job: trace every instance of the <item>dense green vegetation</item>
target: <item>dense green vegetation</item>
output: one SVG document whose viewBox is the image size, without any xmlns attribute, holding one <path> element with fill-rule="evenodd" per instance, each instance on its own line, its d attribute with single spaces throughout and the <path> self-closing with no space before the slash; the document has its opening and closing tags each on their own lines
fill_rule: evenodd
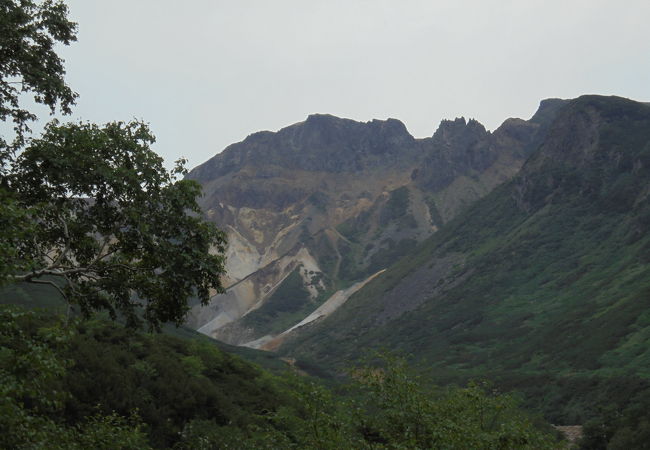
<svg viewBox="0 0 650 450">
<path fill-rule="evenodd" d="M 40 320 L 35 314 L 28 314 L 14 308 L 0 310 L 0 427 L 3 431 L 0 435 L 0 447 L 5 448 L 116 448 L 136 449 L 147 445 L 139 420 L 130 414 L 131 420 L 112 413 L 105 415 L 94 412 L 77 423 L 65 423 L 59 420 L 68 396 L 64 387 L 66 368 L 70 362 L 60 353 L 73 333 L 72 329 Z"/>
<path fill-rule="evenodd" d="M 182 160 L 170 172 L 165 169 L 161 158 L 149 148 L 155 140 L 146 124 L 139 122 L 114 122 L 101 127 L 88 123 L 60 125 L 54 121 L 47 125 L 40 138 L 35 138 L 11 161 L 10 168 L 3 178 L 3 188 L 11 199 L 10 206 L 25 213 L 19 220 L 10 217 L 2 231 L 10 236 L 8 249 L 0 254 L 0 263 L 15 270 L 4 277 L 8 281 L 47 284 L 59 289 L 64 297 L 87 314 L 95 310 L 107 310 L 114 317 L 118 312 L 133 324 L 144 318 L 153 327 L 167 321 L 181 322 L 188 309 L 187 301 L 191 296 L 207 303 L 211 290 L 222 291 L 220 276 L 223 272 L 225 235 L 214 226 L 198 218 L 199 209 L 196 199 L 200 193 L 200 186 L 193 181 L 177 179 L 184 173 Z"/>
<path fill-rule="evenodd" d="M 407 214 L 410 202 L 409 198 L 410 196 L 407 186 L 403 186 L 390 192 L 389 197 L 381 211 L 379 217 L 379 222 L 383 227 L 392 221 L 406 221 Z"/>
<path fill-rule="evenodd" d="M 2 433 L 0 443 L 5 448 L 292 448 L 332 448 L 551 448 L 555 439 L 514 406 L 512 398 L 495 394 L 478 385 L 462 389 L 425 389 L 401 361 L 391 358 L 352 370 L 354 383 L 337 394 L 312 381 L 287 372 L 282 377 L 274 376 L 221 350 L 211 341 L 182 339 L 162 334 L 143 334 L 100 319 L 66 322 L 44 313 L 28 313 L 13 306 L 0 310 L 0 401 Z"/>
<path fill-rule="evenodd" d="M 12 432 L 4 434 L 5 444 L 12 442 L 11 448 L 47 447 L 48 434 L 75 432 L 89 421 L 102 421 L 109 433 L 112 421 L 139 439 L 139 446 L 148 443 L 156 447 L 168 447 L 179 441 L 182 428 L 192 420 L 211 420 L 217 425 L 246 426 L 260 420 L 265 411 L 275 409 L 284 401 L 269 375 L 238 358 L 221 351 L 211 341 L 181 339 L 162 334 L 142 334 L 102 320 L 62 322 L 43 314 L 25 313 L 13 308 L 3 309 L 2 349 L 0 367 L 4 407 L 3 420 L 21 423 Z M 25 437 L 40 428 L 44 422 L 49 427 L 32 439 Z M 50 448 L 68 448 L 65 442 L 58 447 L 54 442 Z M 70 439 L 73 443 L 78 438 L 74 434 Z M 117 434 L 119 427 L 110 432 Z M 32 441 L 43 438 L 44 442 Z"/>
<path fill-rule="evenodd" d="M 0 288 L 0 305 L 17 305 L 29 310 L 34 309 L 46 311 L 51 314 L 64 315 L 75 318 L 80 318 L 79 314 L 73 309 L 68 308 L 68 304 L 58 291 L 51 286 L 26 283 L 16 283 Z M 218 346 L 222 351 L 240 356 L 244 359 L 273 372 L 281 371 L 286 368 L 286 363 L 282 362 L 275 354 L 259 351 L 244 347 L 232 346 L 212 339 L 186 326 L 177 326 L 169 323 L 163 325 L 160 330 L 161 332 L 174 337 L 189 340 L 198 340 L 206 341 Z M 95 318 L 110 319 L 107 313 L 94 315 Z M 304 369 L 309 373 L 318 372 L 318 367 Z M 117 323 L 124 324 L 124 320 L 118 317 Z"/>
</svg>

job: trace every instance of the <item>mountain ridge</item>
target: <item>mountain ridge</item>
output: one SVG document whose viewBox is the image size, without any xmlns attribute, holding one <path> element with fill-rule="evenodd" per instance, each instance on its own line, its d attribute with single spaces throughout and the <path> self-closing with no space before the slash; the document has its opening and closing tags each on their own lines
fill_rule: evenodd
<svg viewBox="0 0 650 450">
<path fill-rule="evenodd" d="M 543 103 L 534 120 L 508 119 L 495 132 L 488 132 L 477 120 L 460 118 L 442 122 L 431 137 L 418 139 L 410 135 L 403 123 L 395 119 L 375 120 L 364 123 L 323 114 L 310 115 L 306 120 L 272 132 L 257 132 L 230 147 L 187 174 L 204 186 L 204 195 L 200 203 L 208 218 L 226 230 L 229 236 L 227 294 L 218 298 L 208 307 L 194 306 L 188 321 L 193 327 L 232 344 L 245 345 L 243 339 L 258 340 L 282 324 L 289 328 L 303 319 L 339 291 L 386 267 L 406 253 L 473 202 L 516 173 L 530 150 L 531 144 L 563 104 L 560 100 Z M 262 308 L 293 272 L 300 273 L 304 292 L 296 286 L 292 302 L 302 306 L 274 308 L 272 302 Z"/>
</svg>

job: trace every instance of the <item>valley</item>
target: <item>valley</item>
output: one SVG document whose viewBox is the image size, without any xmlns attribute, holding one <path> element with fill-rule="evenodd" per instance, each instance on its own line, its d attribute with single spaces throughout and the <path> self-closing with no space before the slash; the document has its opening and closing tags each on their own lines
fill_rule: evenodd
<svg viewBox="0 0 650 450">
<path fill-rule="evenodd" d="M 72 450 L 356 449 L 625 450 L 648 448 L 650 441 L 650 107 L 648 91 L 648 5 L 642 1 L 592 5 L 539 2 L 146 2 L 83 2 L 79 0 L 2 0 L 0 8 L 0 448 Z"/>
</svg>

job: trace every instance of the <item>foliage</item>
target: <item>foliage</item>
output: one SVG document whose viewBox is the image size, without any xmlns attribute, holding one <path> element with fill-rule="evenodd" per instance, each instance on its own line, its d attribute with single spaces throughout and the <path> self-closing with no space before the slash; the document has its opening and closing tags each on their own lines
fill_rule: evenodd
<svg viewBox="0 0 650 450">
<path fill-rule="evenodd" d="M 87 123 L 60 125 L 56 120 L 49 124 L 39 139 L 28 140 L 29 124 L 37 116 L 20 105 L 21 94 L 33 94 L 36 102 L 48 106 L 53 114 L 57 109 L 70 114 L 76 95 L 65 83 L 63 61 L 54 50 L 55 43 L 68 44 L 75 40 L 76 24 L 67 19 L 68 7 L 61 1 L 2 0 L 0 7 L 0 120 L 14 122 L 16 140 L 10 145 L 2 138 L 0 144 L 0 284 L 19 281 L 46 284 L 61 290 L 62 296 L 88 314 L 93 310 L 107 309 L 114 318 L 119 311 L 131 325 L 139 322 L 138 308 L 144 305 L 144 318 L 153 328 L 166 321 L 181 322 L 187 310 L 187 300 L 192 295 L 207 303 L 211 293 L 223 290 L 218 276 L 223 272 L 224 234 L 199 219 L 196 198 L 201 190 L 196 183 L 175 178 L 185 173 L 181 160 L 170 173 L 163 166 L 162 159 L 148 148 L 155 140 L 145 123 L 110 123 L 102 127 Z"/>
<path fill-rule="evenodd" d="M 14 307 L 5 307 L 0 312 L 0 430 L 0 448 L 48 448 L 56 449 L 113 448 L 136 449 L 146 448 L 147 444 L 138 418 L 134 414 L 129 421 L 115 414 L 101 415 L 96 414 L 72 426 L 63 422 L 60 418 L 69 395 L 64 388 L 63 378 L 71 362 L 60 354 L 69 344 L 72 334 L 71 330 L 60 322 L 46 323 L 34 313 L 27 313 Z"/>
<path fill-rule="evenodd" d="M 11 432 L 0 435 L 0 448 L 39 447 L 39 442 L 61 442 L 60 448 L 120 448 L 169 447 L 178 441 L 185 425 L 192 421 L 212 421 L 219 426 L 230 426 L 235 429 L 263 423 L 265 415 L 290 401 L 288 396 L 281 393 L 272 376 L 236 357 L 223 352 L 211 341 L 181 339 L 160 334 L 145 334 L 100 320 L 64 322 L 49 315 L 26 312 L 15 307 L 5 307 L 0 314 L 0 427 Z M 121 447 L 110 443 L 124 442 Z"/>
<path fill-rule="evenodd" d="M 489 392 L 484 385 L 471 383 L 465 388 L 450 388 L 445 391 L 437 391 L 425 388 L 415 373 L 408 369 L 405 360 L 384 355 L 385 367 L 366 367 L 354 373 L 360 384 L 369 395 L 363 410 L 372 412 L 363 419 L 363 428 L 366 439 L 389 448 L 483 448 L 516 449 L 533 448 L 537 449 L 554 447 L 552 438 L 536 429 L 530 420 L 517 409 L 512 397 Z"/>
<path fill-rule="evenodd" d="M 114 318 L 117 312 L 122 313 L 130 324 L 138 323 L 137 308 L 144 305 L 144 319 L 155 327 L 166 321 L 182 322 L 188 308 L 186 299 L 195 295 L 203 302 L 207 302 L 213 290 L 220 292 L 222 288 L 219 276 L 224 270 L 224 234 L 200 218 L 196 198 L 200 193 L 200 185 L 188 180 L 177 180 L 175 176 L 185 173 L 181 162 L 169 173 L 163 166 L 163 160 L 149 148 L 155 140 L 146 124 L 135 121 L 128 123 L 110 123 L 102 127 L 87 123 L 59 125 L 55 122 L 48 125 L 42 137 L 34 140 L 17 159 L 8 178 L 14 204 L 28 215 L 32 229 L 16 231 L 16 222 L 25 217 L 17 216 L 6 232 L 19 234 L 3 257 L 7 266 L 23 269 L 22 273 L 11 275 L 8 280 L 49 284 L 61 288 L 62 295 L 88 315 L 92 310 L 107 309 Z"/>
<path fill-rule="evenodd" d="M 385 226 L 391 221 L 396 221 L 401 219 L 407 215 L 410 199 L 410 194 L 408 189 L 405 185 L 390 192 L 390 195 L 380 214 L 379 218 L 380 224 Z"/>
<path fill-rule="evenodd" d="M 630 449 L 643 449 L 650 448 L 650 389 L 636 395 L 623 408 L 614 398 L 612 402 L 601 408 L 596 417 L 590 420 L 585 424 L 583 437 L 580 448 L 586 450 L 605 449 L 621 450 Z"/>
<path fill-rule="evenodd" d="M 135 333 L 120 327 L 99 322 L 88 322 L 81 325 L 71 344 L 68 356 L 74 361 L 65 385 L 72 397 L 66 404 L 66 413 L 70 420 L 79 421 L 93 413 L 99 404 L 99 411 L 104 414 L 113 411 L 125 416 L 136 410 L 149 429 L 149 438 L 155 447 L 165 447 L 175 444 L 186 423 L 195 420 L 212 421 L 219 426 L 243 427 L 260 422 L 267 411 L 271 411 L 284 401 L 268 375 L 236 357 L 220 351 L 214 343 L 201 340 L 188 341 L 164 335 Z"/>
<path fill-rule="evenodd" d="M 19 247 L 21 243 L 26 241 L 34 230 L 35 226 L 28 213 L 18 202 L 14 193 L 10 191 L 0 184 L 0 287 L 14 274 L 28 269 L 29 263 L 21 257 Z"/>
<path fill-rule="evenodd" d="M 0 173 L 4 171 L 4 164 L 11 155 L 11 150 L 18 148 L 24 143 L 25 135 L 29 130 L 28 123 L 36 119 L 36 115 L 20 106 L 20 96 L 24 94 L 33 94 L 35 102 L 48 106 L 53 114 L 58 107 L 65 113 L 69 113 L 77 95 L 65 83 L 63 61 L 54 51 L 55 44 L 60 43 L 67 45 L 76 40 L 77 25 L 67 19 L 68 8 L 62 1 L 50 0 L 39 2 L 28 0 L 1 0 L 0 5 L 0 121 L 12 120 L 17 136 L 16 142 L 10 145 L 0 137 Z"/>
<path fill-rule="evenodd" d="M 61 1 L 36 2 L 28 0 L 2 0 L 0 4 L 0 122 L 13 122 L 15 134 L 14 142 L 8 142 L 6 136 L 0 136 L 0 284 L 12 273 L 25 269 L 25 264 L 18 256 L 17 243 L 26 239 L 33 224 L 27 214 L 16 200 L 13 192 L 8 189 L 6 175 L 15 153 L 25 143 L 29 130 L 29 122 L 36 120 L 36 115 L 20 105 L 21 95 L 33 94 L 35 102 L 48 106 L 53 114 L 58 108 L 64 113 L 69 113 L 77 95 L 65 83 L 63 61 L 53 50 L 56 43 L 67 45 L 76 40 L 76 24 L 67 19 L 68 7 Z"/>
<path fill-rule="evenodd" d="M 158 334 L 146 334 L 98 320 L 80 321 L 65 326 L 61 320 L 43 314 L 27 313 L 13 307 L 2 311 L 0 337 L 0 424 L 7 432 L 0 436 L 2 448 L 177 448 L 181 449 L 250 448 L 471 448 L 544 448 L 551 443 L 548 436 L 534 427 L 524 414 L 515 407 L 511 398 L 492 393 L 477 385 L 464 389 L 426 390 L 402 361 L 394 358 L 385 360 L 382 366 L 370 365 L 352 370 L 353 382 L 344 390 L 328 389 L 315 380 L 291 372 L 276 377 L 218 349 L 213 342 L 205 340 L 186 340 Z"/>
<path fill-rule="evenodd" d="M 332 449 L 349 448 L 400 448 L 493 449 L 556 448 L 553 436 L 535 428 L 529 420 L 516 408 L 510 397 L 492 394 L 477 385 L 462 389 L 433 392 L 423 388 L 401 359 L 387 358 L 383 368 L 367 366 L 353 370 L 354 381 L 346 398 L 340 397 L 316 383 L 293 377 L 290 385 L 298 406 L 284 406 L 270 416 L 267 426 L 249 428 L 242 433 L 217 427 L 206 422 L 193 422 L 184 430 L 180 448 L 268 448 L 271 442 L 278 448 Z"/>
</svg>

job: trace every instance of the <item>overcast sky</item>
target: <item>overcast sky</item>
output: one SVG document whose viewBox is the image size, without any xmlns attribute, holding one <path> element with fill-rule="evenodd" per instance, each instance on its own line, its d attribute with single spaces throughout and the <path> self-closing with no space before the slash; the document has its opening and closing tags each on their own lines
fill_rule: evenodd
<svg viewBox="0 0 650 450">
<path fill-rule="evenodd" d="M 310 113 L 327 113 L 362 121 L 392 117 L 402 120 L 415 137 L 431 136 L 442 118 L 473 117 L 492 130 L 508 117 L 530 118 L 543 97 L 571 98 L 587 93 L 617 95 L 650 102 L 650 0 L 527 1 L 306 0 L 183 0 L 68 0 L 72 18 L 79 23 L 78 42 L 60 52 L 66 60 L 69 84 L 81 95 L 72 118 L 101 122 L 137 118 L 149 121 L 158 139 L 154 149 L 170 164 L 181 155 L 189 158 L 191 168 L 257 130 L 276 130 L 304 119 Z"/>
</svg>

